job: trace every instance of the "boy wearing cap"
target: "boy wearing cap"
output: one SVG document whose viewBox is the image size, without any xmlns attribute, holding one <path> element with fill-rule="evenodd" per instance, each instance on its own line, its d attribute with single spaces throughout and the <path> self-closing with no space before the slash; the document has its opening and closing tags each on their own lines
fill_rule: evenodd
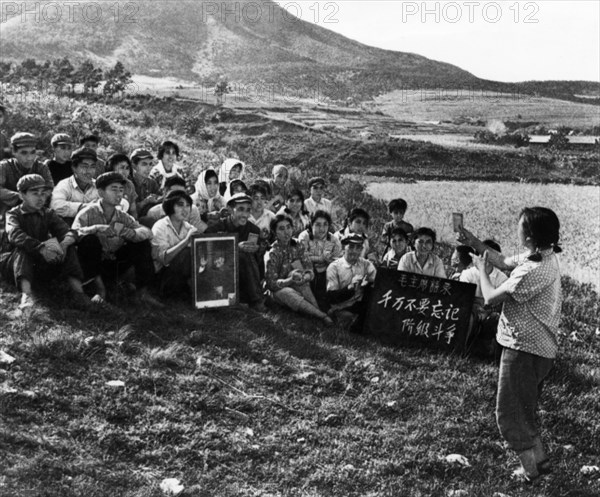
<svg viewBox="0 0 600 497">
<path fill-rule="evenodd" d="M 96 171 L 96 164 L 97 156 L 94 150 L 81 147 L 71 154 L 71 165 L 72 175 L 59 182 L 54 189 L 51 202 L 51 208 L 70 225 L 71 225 L 78 212 L 88 205 L 98 200 L 99 196 L 98 192 L 93 182 L 94 175 Z"/>
<path fill-rule="evenodd" d="M 144 216 L 150 208 L 162 202 L 162 198 L 158 184 L 155 180 L 148 176 L 153 166 L 153 162 L 154 158 L 151 152 L 138 148 L 131 153 L 130 157 L 133 167 L 133 181 L 137 195 L 138 200 L 137 204 L 138 216 Z"/>
<path fill-rule="evenodd" d="M 46 160 L 45 162 L 51 173 L 55 185 L 72 174 L 70 158 L 73 148 L 73 142 L 71 138 L 68 134 L 61 133 L 53 136 L 51 140 L 51 145 L 53 149 L 54 158 Z"/>
<path fill-rule="evenodd" d="M 237 193 L 226 204 L 232 213 L 225 218 L 217 221 L 207 229 L 205 233 L 215 233 L 222 232 L 238 234 L 240 295 L 241 302 L 249 304 L 251 308 L 259 312 L 267 312 L 264 303 L 264 297 L 261 285 L 261 276 L 260 265 L 264 254 L 258 242 L 262 231 L 249 220 L 252 210 L 252 199 L 246 193 Z"/>
<path fill-rule="evenodd" d="M 19 132 L 11 137 L 11 143 L 13 158 L 4 160 L 0 164 L 0 216 L 4 214 L 8 209 L 20 203 L 21 198 L 17 190 L 17 184 L 20 178 L 27 174 L 38 174 L 42 176 L 46 182 L 47 186 L 53 187 L 54 185 L 51 174 L 47 166 L 37 160 L 36 147 L 37 139 L 32 133 Z"/>
<path fill-rule="evenodd" d="M 97 157 L 96 162 L 96 169 L 94 173 L 94 178 L 105 172 L 105 161 L 101 159 L 97 156 L 97 152 L 100 141 L 100 139 L 97 135 L 91 134 L 83 136 L 80 140 L 80 147 L 89 149 L 94 151 Z"/>
<path fill-rule="evenodd" d="M 6 117 L 6 107 L 0 104 L 0 161 L 11 157 L 11 152 L 10 143 L 7 138 L 5 134 L 1 130 L 4 124 Z"/>
<path fill-rule="evenodd" d="M 152 234 L 149 229 L 141 225 L 132 217 L 118 208 L 122 200 L 126 181 L 120 173 L 108 172 L 99 176 L 96 181 L 96 186 L 100 199 L 84 208 L 76 216 L 73 226 L 81 238 L 78 244 L 79 259 L 86 279 L 94 278 L 101 299 L 107 298 L 104 281 L 112 276 L 125 273 L 130 267 L 134 266 L 138 301 L 162 308 L 161 304 L 147 292 L 154 275 L 150 241 Z"/>
<path fill-rule="evenodd" d="M 310 197 L 306 199 L 304 204 L 310 215 L 314 214 L 318 209 L 326 212 L 330 215 L 332 215 L 332 202 L 326 198 L 322 198 L 326 183 L 323 177 L 314 177 L 309 180 L 308 184 L 310 191 Z"/>
<path fill-rule="evenodd" d="M 331 305 L 331 312 L 335 313 L 340 319 L 349 321 L 351 332 L 361 333 L 366 314 L 370 289 L 376 277 L 376 269 L 372 262 L 362 257 L 364 238 L 358 234 L 351 234 L 341 239 L 344 250 L 343 256 L 330 264 L 327 269 L 327 296 Z"/>
<path fill-rule="evenodd" d="M 16 286 L 23 292 L 20 307 L 21 311 L 35 304 L 32 287 L 35 281 L 47 281 L 48 277 L 65 276 L 75 294 L 75 303 L 87 305 L 90 301 L 84 294 L 82 287 L 83 276 L 74 247 L 76 235 L 62 219 L 52 210 L 45 207 L 50 190 L 45 179 L 37 174 L 28 174 L 20 178 L 17 184 L 22 203 L 8 211 L 6 218 L 6 230 L 3 240 L 0 256 L 0 270 L 4 278 L 15 281 Z"/>
</svg>

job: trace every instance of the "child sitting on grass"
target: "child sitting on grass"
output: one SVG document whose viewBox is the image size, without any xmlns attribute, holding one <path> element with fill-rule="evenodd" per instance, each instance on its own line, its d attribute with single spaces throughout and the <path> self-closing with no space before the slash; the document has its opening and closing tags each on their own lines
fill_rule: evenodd
<svg viewBox="0 0 600 497">
<path fill-rule="evenodd" d="M 397 198 L 390 201 L 388 205 L 388 210 L 392 218 L 392 220 L 384 224 L 381 240 L 383 251 L 384 254 L 391 246 L 392 230 L 398 228 L 402 229 L 406 234 L 410 241 L 414 229 L 412 225 L 403 220 L 407 209 L 407 202 L 401 198 Z"/>
<path fill-rule="evenodd" d="M 311 283 L 311 288 L 320 308 L 325 311 L 329 309 L 329 303 L 327 299 L 326 290 L 327 281 L 326 276 L 326 271 L 329 264 L 342 256 L 342 247 L 339 239 L 330 232 L 332 221 L 331 216 L 325 211 L 318 210 L 311 217 L 311 223 L 308 229 L 304 231 L 299 235 L 298 240 L 304 247 L 305 251 L 312 263 L 315 275 L 314 279 Z"/>
<path fill-rule="evenodd" d="M 133 167 L 133 172 L 132 179 L 137 196 L 137 206 L 138 216 L 141 217 L 145 215 L 151 207 L 162 202 L 159 185 L 154 179 L 150 178 L 149 174 L 153 166 L 154 157 L 150 151 L 144 149 L 138 148 L 131 153 L 129 158 Z"/>
<path fill-rule="evenodd" d="M 422 227 L 414 231 L 414 239 L 415 251 L 407 253 L 401 258 L 398 264 L 398 270 L 419 274 L 441 278 L 446 278 L 446 274 L 442 259 L 433 253 L 436 240 L 436 232 L 430 228 Z"/>
<path fill-rule="evenodd" d="M 409 240 L 405 231 L 401 227 L 392 229 L 390 237 L 391 247 L 384 256 L 379 267 L 383 267 L 391 269 L 397 269 L 400 259 L 409 251 Z"/>
<path fill-rule="evenodd" d="M 497 341 L 503 347 L 500 364 L 496 412 L 497 423 L 501 434 L 511 449 L 517 452 L 521 465 L 513 474 L 517 478 L 530 482 L 550 470 L 550 463 L 542 444 L 536 411 L 544 380 L 552 368 L 558 349 L 558 336 L 562 301 L 559 263 L 556 254 L 560 252 L 559 239 L 560 222 L 552 210 L 542 207 L 534 207 L 521 210 L 517 231 L 517 235 L 526 252 L 515 257 L 506 258 L 477 239 L 474 235 L 463 228 L 459 235 L 459 240 L 472 246 L 484 256 L 473 256 L 474 265 L 479 270 L 481 290 L 486 305 L 504 303 L 498 326 Z M 510 277 L 495 289 L 485 268 L 488 261 L 501 270 L 512 269 Z"/>
<path fill-rule="evenodd" d="M 190 281 L 192 274 L 190 239 L 198 230 L 188 222 L 193 204 L 191 197 L 184 192 L 175 190 L 169 193 L 162 204 L 166 216 L 156 222 L 152 228 L 153 237 L 151 242 L 152 246 L 152 253 L 155 269 L 158 275 L 160 296 L 164 298 L 170 295 L 175 295 L 191 290 L 192 286 Z"/>
<path fill-rule="evenodd" d="M 309 284 L 314 278 L 312 263 L 304 250 L 304 246 L 292 237 L 293 229 L 293 220 L 287 214 L 277 214 L 270 227 L 276 240 L 270 250 L 265 256 L 266 274 L 265 278 L 267 289 L 271 292 L 274 301 L 295 311 L 321 319 L 327 325 L 332 325 L 333 321 L 326 313 L 320 310 Z"/>
<path fill-rule="evenodd" d="M 129 268 L 133 267 L 135 271 L 135 288 L 137 301 L 162 309 L 163 305 L 149 294 L 148 287 L 154 278 L 154 269 L 151 253 L 151 231 L 137 222 L 133 217 L 118 209 L 122 199 L 126 180 L 120 173 L 108 172 L 99 176 L 96 181 L 96 185 L 100 199 L 80 211 L 74 220 L 73 227 L 81 238 L 78 243 L 78 254 L 86 280 L 94 278 L 100 303 L 106 298 L 105 280 L 118 280 L 118 275 L 124 275 Z"/>
<path fill-rule="evenodd" d="M 14 281 L 22 296 L 19 308 L 23 311 L 35 305 L 33 287 L 35 283 L 44 282 L 59 276 L 65 277 L 74 293 L 73 303 L 85 307 L 90 302 L 83 292 L 82 285 L 83 274 L 74 247 L 77 236 L 62 219 L 52 210 L 44 207 L 52 189 L 41 175 L 29 174 L 20 178 L 17 184 L 22 203 L 8 211 L 6 218 L 6 231 L 4 235 L 0 257 L 0 268 L 3 278 Z"/>
</svg>

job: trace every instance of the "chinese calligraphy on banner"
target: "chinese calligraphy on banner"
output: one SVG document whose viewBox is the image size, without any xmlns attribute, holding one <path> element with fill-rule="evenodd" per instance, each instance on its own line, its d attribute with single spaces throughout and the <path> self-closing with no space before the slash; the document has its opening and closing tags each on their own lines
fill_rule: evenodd
<svg viewBox="0 0 600 497">
<path fill-rule="evenodd" d="M 461 352 L 465 350 L 469 322 L 476 286 L 471 284 L 382 268 L 378 268 L 377 275 L 365 325 L 366 330 L 386 342 L 397 344 L 413 343 L 439 349 Z"/>
</svg>

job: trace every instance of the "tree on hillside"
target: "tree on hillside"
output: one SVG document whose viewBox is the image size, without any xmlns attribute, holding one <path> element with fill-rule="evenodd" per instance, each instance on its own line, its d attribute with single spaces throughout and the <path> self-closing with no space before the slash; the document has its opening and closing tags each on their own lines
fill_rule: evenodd
<svg viewBox="0 0 600 497">
<path fill-rule="evenodd" d="M 86 95 L 90 90 L 93 94 L 98 86 L 99 86 L 102 80 L 102 69 L 94 67 L 93 63 L 88 59 L 80 64 L 76 72 L 79 80 L 79 82 L 83 84 L 83 91 Z"/>
<path fill-rule="evenodd" d="M 214 89 L 214 93 L 217 98 L 217 105 L 223 105 L 223 99 L 226 94 L 231 92 L 231 87 L 230 89 L 229 83 L 226 78 L 222 77 L 216 84 Z"/>
<path fill-rule="evenodd" d="M 74 75 L 75 71 L 74 67 L 68 59 L 65 57 L 61 59 L 54 60 L 52 64 L 52 81 L 58 94 L 62 93 L 64 87 L 67 85 L 71 86 L 71 92 L 76 82 Z"/>
<path fill-rule="evenodd" d="M 12 64 L 9 62 L 4 62 L 0 61 L 0 82 L 3 83 L 9 83 L 12 76 Z"/>
<path fill-rule="evenodd" d="M 112 97 L 117 93 L 122 93 L 131 82 L 132 84 L 131 73 L 126 71 L 122 63 L 118 61 L 113 68 L 106 71 L 104 75 L 106 81 L 104 87 L 104 94 Z"/>
</svg>

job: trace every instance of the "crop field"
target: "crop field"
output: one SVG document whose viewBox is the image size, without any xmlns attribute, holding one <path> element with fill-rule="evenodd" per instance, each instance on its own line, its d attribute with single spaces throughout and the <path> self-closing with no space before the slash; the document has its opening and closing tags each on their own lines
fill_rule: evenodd
<svg viewBox="0 0 600 497">
<path fill-rule="evenodd" d="M 428 90 L 398 90 L 375 98 L 376 106 L 386 114 L 400 120 L 421 121 L 453 120 L 457 118 L 468 117 L 485 120 L 492 119 L 519 121 L 534 121 L 551 126 L 565 126 L 586 127 L 600 124 L 600 119 L 597 106 L 526 95 L 497 94 L 489 92 L 462 90 L 446 90 L 442 91 Z"/>
<path fill-rule="evenodd" d="M 462 134 L 457 134 L 446 133 L 442 134 L 407 134 L 391 135 L 394 138 L 406 139 L 416 141 L 428 142 L 448 148 L 457 148 L 475 150 L 483 150 L 500 152 L 503 151 L 514 151 L 516 147 L 508 145 L 497 145 L 481 143 L 476 142 L 473 136 Z"/>
<path fill-rule="evenodd" d="M 463 212 L 465 227 L 481 237 L 498 239 L 505 253 L 522 250 L 516 239 L 516 226 L 519 213 L 523 207 L 538 205 L 550 207 L 556 212 L 561 222 L 561 235 L 563 251 L 561 259 L 563 273 L 584 282 L 600 285 L 600 188 L 591 186 L 529 184 L 525 183 L 494 183 L 434 181 L 411 184 L 391 183 L 370 183 L 368 190 L 374 197 L 387 201 L 396 197 L 404 198 L 408 204 L 406 220 L 417 226 L 428 226 L 435 229 L 440 239 L 451 242 L 456 239 L 452 229 L 451 212 Z"/>
</svg>

